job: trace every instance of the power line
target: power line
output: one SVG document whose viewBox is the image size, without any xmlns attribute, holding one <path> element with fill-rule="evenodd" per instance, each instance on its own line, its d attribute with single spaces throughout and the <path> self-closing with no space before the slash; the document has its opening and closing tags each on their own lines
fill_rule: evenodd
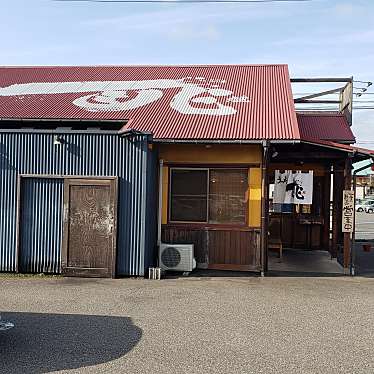
<svg viewBox="0 0 374 374">
<path fill-rule="evenodd" d="M 298 3 L 306 2 L 319 1 L 321 0 L 50 0 L 56 2 L 76 2 L 99 3 L 160 3 L 164 4 L 171 3 L 222 3 L 230 4 L 239 3 L 244 3 L 248 4 L 253 3 Z"/>
<path fill-rule="evenodd" d="M 337 107 L 304 107 L 300 108 L 300 107 L 296 109 L 302 111 L 320 111 L 335 112 L 337 111 Z M 353 107 L 353 110 L 374 110 L 374 106 L 363 106 L 361 107 Z"/>
<path fill-rule="evenodd" d="M 372 85 L 374 83 L 370 81 L 353 80 L 353 82 L 363 83 L 367 85 L 368 87 Z"/>
<path fill-rule="evenodd" d="M 359 94 L 363 96 L 364 95 L 374 95 L 374 92 L 353 92 L 353 95 Z M 297 93 L 293 93 L 293 95 L 311 95 L 316 93 L 318 92 L 301 92 Z M 324 96 L 328 96 L 337 95 L 340 93 L 338 92 L 334 93 L 332 93 L 324 95 Z"/>
</svg>

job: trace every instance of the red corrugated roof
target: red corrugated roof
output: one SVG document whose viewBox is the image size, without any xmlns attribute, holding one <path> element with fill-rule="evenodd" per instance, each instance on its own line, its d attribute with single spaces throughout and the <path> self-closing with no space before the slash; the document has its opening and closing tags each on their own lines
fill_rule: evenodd
<svg viewBox="0 0 374 374">
<path fill-rule="evenodd" d="M 300 136 L 293 101 L 287 65 L 218 65 L 216 66 L 149 66 L 49 67 L 0 67 L 0 118 L 84 119 L 105 120 L 132 120 L 124 127 L 153 133 L 155 139 L 164 140 L 206 140 L 210 139 L 235 140 L 250 140 L 271 139 L 298 140 Z"/>
<path fill-rule="evenodd" d="M 333 141 L 355 143 L 355 138 L 347 121 L 345 116 L 340 113 L 297 113 L 297 117 L 301 139 L 306 139 L 329 140 Z"/>
</svg>

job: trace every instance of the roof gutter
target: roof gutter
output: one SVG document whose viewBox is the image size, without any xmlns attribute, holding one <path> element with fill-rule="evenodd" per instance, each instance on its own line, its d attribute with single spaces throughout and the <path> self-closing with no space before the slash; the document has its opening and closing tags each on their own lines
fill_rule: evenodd
<svg viewBox="0 0 374 374">
<path fill-rule="evenodd" d="M 4 117 L 0 117 L 0 121 L 4 121 L 25 122 L 88 122 L 109 123 L 120 123 L 128 121 L 125 119 L 118 119 L 114 120 L 106 119 L 84 118 L 26 118 L 8 117 L 10 118 Z"/>
<path fill-rule="evenodd" d="M 358 151 L 352 149 L 352 150 L 345 149 L 337 147 L 330 145 L 322 144 L 317 142 L 301 140 L 303 141 L 300 142 L 312 145 L 317 146 L 323 147 L 340 151 L 352 154 L 354 154 Z"/>
<path fill-rule="evenodd" d="M 300 140 L 283 140 L 279 139 L 269 140 L 259 139 L 255 140 L 237 139 L 216 139 L 218 140 L 212 139 L 163 139 L 159 138 L 153 140 L 154 143 L 175 144 L 264 144 L 265 141 L 268 141 L 268 144 L 291 144 L 300 143 Z"/>
<path fill-rule="evenodd" d="M 311 83 L 309 82 L 316 83 L 349 83 L 353 81 L 353 77 L 338 77 L 334 78 L 328 77 L 319 77 L 315 78 L 290 78 L 291 83 Z"/>
<path fill-rule="evenodd" d="M 118 132 L 118 134 L 120 137 L 129 139 L 130 142 L 132 142 L 134 137 L 140 136 L 143 137 L 147 138 L 148 143 L 149 142 L 153 142 L 153 134 L 150 132 L 144 132 L 132 129 L 128 129 L 128 130 Z"/>
</svg>

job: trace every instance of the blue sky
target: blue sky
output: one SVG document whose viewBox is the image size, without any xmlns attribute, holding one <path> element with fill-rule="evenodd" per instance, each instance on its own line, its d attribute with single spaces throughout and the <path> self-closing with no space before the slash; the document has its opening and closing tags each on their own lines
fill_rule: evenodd
<svg viewBox="0 0 374 374">
<path fill-rule="evenodd" d="M 66 65 L 121 64 L 198 64 L 221 63 L 288 63 L 292 77 L 337 76 L 353 76 L 360 80 L 374 80 L 374 0 L 319 0 L 303 3 L 230 4 L 167 4 L 131 4 L 65 3 L 46 0 L 0 0 L 0 32 L 2 36 L 0 47 L 0 65 Z M 361 146 L 374 147 L 374 110 L 364 111 L 356 111 L 354 118 L 354 132 Z M 294 91 L 309 92 L 309 88 L 296 87 Z M 374 94 L 359 99 L 372 100 L 374 105 Z M 369 92 L 374 93 L 374 87 Z"/>
</svg>

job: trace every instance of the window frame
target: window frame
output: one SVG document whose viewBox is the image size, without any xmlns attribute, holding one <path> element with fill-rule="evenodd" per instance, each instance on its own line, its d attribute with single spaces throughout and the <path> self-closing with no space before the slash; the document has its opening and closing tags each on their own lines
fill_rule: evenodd
<svg viewBox="0 0 374 374">
<path fill-rule="evenodd" d="M 170 167 L 169 170 L 168 192 L 168 222 L 173 223 L 184 223 L 189 224 L 187 223 L 200 224 L 208 224 L 209 220 L 209 209 L 208 211 L 209 205 L 209 168 L 205 167 Z M 173 170 L 190 170 L 197 171 L 195 170 L 206 171 L 207 173 L 207 196 L 206 209 L 207 207 L 206 216 L 206 220 L 204 221 L 179 221 L 171 220 L 171 213 L 172 193 L 171 188 L 172 178 L 172 174 Z"/>
<path fill-rule="evenodd" d="M 181 166 L 169 166 L 168 191 L 168 224 L 179 224 L 211 226 L 218 227 L 216 226 L 225 227 L 248 227 L 249 201 L 249 192 L 250 188 L 249 183 L 249 179 L 250 167 L 241 165 L 235 166 L 226 165 L 224 166 L 217 166 L 215 165 L 210 167 L 208 166 L 198 166 L 194 167 L 190 166 L 185 167 Z M 209 223 L 209 213 L 210 179 L 210 170 L 241 170 L 246 172 L 248 177 L 247 183 L 248 201 L 247 199 L 245 214 L 245 223 Z M 179 221 L 171 220 L 171 213 L 172 191 L 171 192 L 172 174 L 173 170 L 201 170 L 207 172 L 207 188 L 206 217 L 206 221 Z"/>
</svg>

